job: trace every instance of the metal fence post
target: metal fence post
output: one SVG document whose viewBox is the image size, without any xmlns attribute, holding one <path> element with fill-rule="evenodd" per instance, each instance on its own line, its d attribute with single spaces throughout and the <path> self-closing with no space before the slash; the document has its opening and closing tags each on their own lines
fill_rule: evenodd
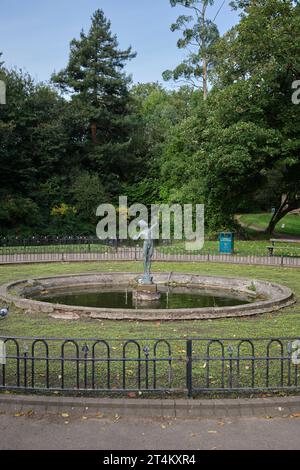
<svg viewBox="0 0 300 470">
<path fill-rule="evenodd" d="M 27 388 L 28 377 L 27 376 L 27 370 L 28 354 L 29 348 L 27 344 L 25 344 L 24 347 L 24 353 L 23 357 L 24 365 L 24 388 Z"/>
<path fill-rule="evenodd" d="M 190 397 L 191 399 L 193 391 L 192 374 L 192 340 L 187 340 L 186 345 L 186 385 L 189 399 Z"/>
</svg>

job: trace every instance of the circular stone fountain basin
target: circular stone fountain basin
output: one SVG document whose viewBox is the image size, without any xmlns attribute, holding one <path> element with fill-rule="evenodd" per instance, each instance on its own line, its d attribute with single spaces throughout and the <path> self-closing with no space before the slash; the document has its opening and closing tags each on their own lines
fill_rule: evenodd
<svg viewBox="0 0 300 470">
<path fill-rule="evenodd" d="M 189 320 L 247 316 L 259 314 L 278 310 L 294 303 L 293 293 L 289 288 L 262 280 L 231 278 L 180 273 L 157 273 L 153 275 L 153 281 L 163 293 L 164 308 L 150 303 L 142 305 L 115 305 L 115 309 L 108 303 L 102 307 L 90 305 L 86 306 L 61 304 L 61 302 L 53 303 L 53 299 L 57 301 L 67 296 L 96 293 L 111 294 L 111 300 L 115 297 L 117 292 L 128 296 L 137 284 L 140 277 L 137 273 L 98 273 L 93 274 L 67 275 L 18 281 L 4 285 L 0 287 L 0 299 L 26 312 L 40 312 L 47 313 L 50 317 L 60 319 L 78 319 L 82 318 L 99 319 L 134 320 Z M 169 303 L 172 296 L 180 295 L 182 304 L 185 295 L 190 298 L 194 294 L 198 300 L 179 308 L 177 303 L 167 306 L 166 293 L 169 292 Z M 197 305 L 200 296 L 211 299 L 203 306 Z M 217 299 L 223 299 L 219 305 Z M 208 302 L 214 302 L 213 306 Z"/>
<path fill-rule="evenodd" d="M 158 286 L 159 298 L 150 301 L 146 299 L 136 299 L 133 289 L 125 285 L 123 289 L 111 287 L 99 287 L 63 290 L 59 289 L 44 293 L 32 296 L 32 300 L 75 306 L 95 308 L 134 309 L 168 309 L 195 308 L 222 307 L 247 304 L 254 301 L 253 296 L 223 292 L 221 293 L 216 290 L 192 287 L 180 287 Z"/>
</svg>

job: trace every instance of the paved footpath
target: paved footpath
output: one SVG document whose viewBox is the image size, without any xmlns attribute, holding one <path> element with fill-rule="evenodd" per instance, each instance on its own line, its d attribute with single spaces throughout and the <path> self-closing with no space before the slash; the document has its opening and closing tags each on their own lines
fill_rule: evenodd
<svg viewBox="0 0 300 470">
<path fill-rule="evenodd" d="M 121 417 L 117 415 L 113 418 L 106 418 L 99 415 L 74 415 L 66 413 L 50 414 L 42 414 L 30 412 L 25 415 L 19 413 L 7 412 L 0 415 L 0 450 L 23 449 L 47 450 L 51 449 L 86 450 L 170 450 L 180 449 L 185 450 L 258 449 L 300 449 L 300 417 L 294 417 L 260 418 L 254 417 L 214 419 L 187 419 L 141 418 Z"/>
</svg>

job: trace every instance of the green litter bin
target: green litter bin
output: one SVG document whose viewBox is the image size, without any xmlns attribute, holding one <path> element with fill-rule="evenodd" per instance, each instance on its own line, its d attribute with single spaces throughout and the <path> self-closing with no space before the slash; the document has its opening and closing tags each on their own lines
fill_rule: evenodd
<svg viewBox="0 0 300 470">
<path fill-rule="evenodd" d="M 219 236 L 219 250 L 220 254 L 233 254 L 234 252 L 234 233 L 230 232 L 221 232 Z"/>
</svg>

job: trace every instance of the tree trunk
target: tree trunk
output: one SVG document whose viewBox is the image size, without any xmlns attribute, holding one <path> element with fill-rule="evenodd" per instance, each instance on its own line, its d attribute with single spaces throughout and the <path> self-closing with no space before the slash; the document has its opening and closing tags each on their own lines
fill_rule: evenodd
<svg viewBox="0 0 300 470">
<path fill-rule="evenodd" d="M 297 209 L 299 206 L 299 202 L 295 195 L 291 195 L 287 194 L 282 199 L 282 201 L 280 205 L 273 215 L 267 228 L 266 231 L 270 236 L 274 233 L 276 226 L 281 219 L 286 215 L 293 210 Z"/>
<path fill-rule="evenodd" d="M 203 58 L 203 97 L 205 101 L 207 98 L 208 91 L 207 86 L 207 65 L 206 58 Z"/>
<path fill-rule="evenodd" d="M 201 23 L 201 29 L 200 33 L 201 41 L 201 50 L 202 60 L 203 76 L 202 81 L 203 79 L 203 97 L 205 101 L 207 98 L 208 92 L 208 88 L 207 67 L 207 58 L 206 54 L 205 35 L 206 37 L 205 30 L 205 22 L 206 4 L 203 0 L 202 2 Z"/>
<path fill-rule="evenodd" d="M 97 125 L 95 121 L 94 120 L 91 124 L 91 133 L 92 141 L 94 144 L 98 144 L 97 137 Z"/>
</svg>

